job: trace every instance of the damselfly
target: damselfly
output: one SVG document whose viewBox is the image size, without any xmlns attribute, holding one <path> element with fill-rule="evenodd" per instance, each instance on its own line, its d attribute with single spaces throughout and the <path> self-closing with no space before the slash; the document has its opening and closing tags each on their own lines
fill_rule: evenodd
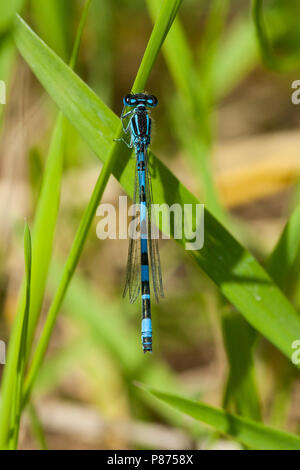
<svg viewBox="0 0 300 470">
<path fill-rule="evenodd" d="M 152 226 L 153 218 L 152 205 L 153 201 L 151 179 L 148 163 L 148 155 L 147 151 L 151 140 L 151 119 L 149 115 L 149 108 L 154 108 L 159 103 L 155 96 L 142 93 L 126 95 L 123 100 L 124 106 L 121 118 L 125 134 L 130 134 L 130 143 L 123 138 L 119 138 L 130 148 L 135 148 L 136 157 L 135 178 L 133 201 L 135 205 L 139 207 L 140 227 L 140 240 L 130 235 L 126 280 L 123 296 L 128 292 L 131 303 L 135 302 L 141 291 L 142 303 L 142 327 L 141 336 L 144 353 L 152 351 L 152 332 L 149 265 L 149 257 L 151 266 L 153 290 L 156 300 L 164 296 L 162 281 L 160 259 L 158 248 L 158 240 L 152 236 Z M 129 118 L 129 123 L 125 125 L 125 118 Z M 131 111 L 125 112 L 127 106 Z"/>
</svg>

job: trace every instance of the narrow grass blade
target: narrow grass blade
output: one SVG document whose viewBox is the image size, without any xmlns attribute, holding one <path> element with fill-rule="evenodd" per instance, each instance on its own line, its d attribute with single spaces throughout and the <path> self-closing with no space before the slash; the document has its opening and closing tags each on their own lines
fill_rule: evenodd
<svg viewBox="0 0 300 470">
<path fill-rule="evenodd" d="M 203 28 L 203 36 L 202 36 L 198 46 L 198 73 L 200 78 L 204 81 L 205 89 L 209 91 L 209 96 L 214 96 L 215 92 L 213 88 L 213 84 L 211 81 L 211 72 L 215 59 L 216 53 L 219 48 L 221 39 L 225 28 L 230 4 L 229 0 L 214 0 L 210 3 L 205 24 Z"/>
<path fill-rule="evenodd" d="M 86 0 L 84 5 L 79 24 L 71 56 L 69 63 L 69 68 L 74 69 L 76 65 L 78 59 L 80 47 L 84 30 L 86 24 L 92 1 L 93 0 Z"/>
<path fill-rule="evenodd" d="M 0 35 L 2 35 L 12 26 L 16 12 L 20 12 L 24 2 L 24 0 L 8 0 L 10 1 L 1 2 L 0 28 Z"/>
<path fill-rule="evenodd" d="M 64 137 L 65 131 L 64 116 L 60 114 L 56 122 L 49 150 L 40 194 L 36 210 L 33 234 L 33 255 L 32 278 L 32 297 L 30 322 L 28 336 L 28 346 L 27 350 L 29 351 L 33 341 L 35 329 L 38 322 L 43 300 L 49 265 L 51 258 L 59 205 L 64 152 Z M 22 298 L 20 302 L 20 309 L 23 305 L 24 299 Z"/>
<path fill-rule="evenodd" d="M 0 41 L 0 78 L 4 83 L 5 89 L 6 101 L 9 93 L 13 68 L 15 62 L 16 54 L 16 49 L 13 41 L 9 34 Z M 5 107 L 0 103 L 0 129 L 2 124 L 2 118 L 4 113 Z"/>
<path fill-rule="evenodd" d="M 259 62 L 259 55 L 257 49 L 257 44 L 253 32 L 253 25 L 248 17 L 241 16 L 233 20 L 222 41 L 222 46 L 216 52 L 212 68 L 211 78 L 216 100 L 218 100 L 226 95 L 236 86 L 250 73 Z"/>
<path fill-rule="evenodd" d="M 36 350 L 28 376 L 25 401 L 29 394 L 45 354 L 58 313 L 79 259 L 98 205 L 100 201 L 110 176 L 114 168 L 120 147 L 116 142 L 112 142 L 109 156 L 103 168 L 95 186 L 91 199 L 85 211 L 69 254 L 58 290 L 50 307 L 45 325 Z M 163 4 L 158 18 L 156 22 L 144 55 L 133 86 L 133 91 L 140 91 L 144 89 L 146 82 L 154 64 L 164 40 L 173 22 L 181 3 L 181 0 L 166 0 Z M 114 138 L 118 138 L 122 133 L 122 128 L 119 122 Z M 31 31 L 20 20 L 27 31 Z"/>
<path fill-rule="evenodd" d="M 293 212 L 284 229 L 275 247 L 267 260 L 266 268 L 269 273 L 276 283 L 280 286 L 282 290 L 286 291 L 292 281 L 291 276 L 292 271 L 299 256 L 300 250 L 300 204 Z"/>
<path fill-rule="evenodd" d="M 32 431 L 39 445 L 41 450 L 48 450 L 46 439 L 42 425 L 39 418 L 38 413 L 33 404 L 29 403 L 28 407 L 27 407 L 30 419 Z"/>
<path fill-rule="evenodd" d="M 283 359 L 279 365 L 279 368 L 276 372 L 276 378 L 275 387 L 276 393 L 273 394 L 270 411 L 269 423 L 271 426 L 278 427 L 284 429 L 289 425 L 289 416 L 293 413 L 292 409 L 293 405 L 293 400 L 291 400 L 292 392 L 292 387 L 295 382 L 298 378 L 298 372 L 288 363 Z"/>
<path fill-rule="evenodd" d="M 93 60 L 90 67 L 89 76 L 89 82 L 94 90 L 100 95 L 106 104 L 111 103 L 113 99 L 115 88 L 114 77 L 115 53 L 113 45 L 115 38 L 115 4 L 105 0 L 101 0 L 93 3 L 91 19 L 91 29 L 93 32 L 91 39 L 91 56 Z"/>
<path fill-rule="evenodd" d="M 4 375 L 2 383 L 2 394 L 0 420 L 0 449 L 7 449 L 10 441 L 10 447 L 15 449 L 17 446 L 22 405 L 22 395 L 26 356 L 26 344 L 30 307 L 31 273 L 32 260 L 31 243 L 31 238 L 28 225 L 26 223 L 24 235 L 25 276 L 25 288 L 26 292 L 24 310 L 20 311 L 15 321 L 17 326 L 15 330 L 16 341 L 9 345 L 7 365 L 4 370 Z"/>
<path fill-rule="evenodd" d="M 12 444 L 13 449 L 17 448 L 21 415 L 22 409 L 22 399 L 23 385 L 26 361 L 26 346 L 30 311 L 31 295 L 31 281 L 32 259 L 32 250 L 30 230 L 27 224 L 26 224 L 24 236 L 24 248 L 25 268 L 26 290 L 26 299 L 23 319 L 22 322 L 22 328 L 19 349 L 19 353 L 17 371 L 15 389 L 15 402 L 14 404 L 15 414 L 12 418 L 13 435 Z"/>
<path fill-rule="evenodd" d="M 15 51 L 15 46 L 11 37 L 7 36 L 1 40 L 0 43 L 0 72 L 1 80 L 4 80 L 6 83 L 9 76 L 11 71 L 12 59 L 16 54 Z"/>
<path fill-rule="evenodd" d="M 239 415 L 258 421 L 261 420 L 260 404 L 255 380 L 254 367 L 252 353 L 255 341 L 257 336 L 256 333 L 240 314 L 229 312 L 222 315 L 223 336 L 230 368 L 229 370 L 228 387 L 226 394 L 229 399 L 234 400 L 236 411 Z"/>
<path fill-rule="evenodd" d="M 159 13 L 156 21 L 144 55 L 132 88 L 132 92 L 139 92 L 143 91 L 147 81 L 158 55 L 167 35 L 168 35 L 171 27 L 175 19 L 182 2 L 182 0 L 164 0 L 161 4 Z"/>
<path fill-rule="evenodd" d="M 72 11 L 72 5 L 68 6 L 69 12 L 66 8 L 66 3 L 61 0 L 42 1 L 38 0 L 30 0 L 32 18 L 36 26 L 37 32 L 46 43 L 61 57 L 66 61 L 69 55 L 68 39 L 67 35 L 68 29 L 66 25 Z"/>
<path fill-rule="evenodd" d="M 233 438 L 239 442 L 253 449 L 260 450 L 300 450 L 300 437 L 296 435 L 280 431 L 245 418 L 225 412 L 224 410 L 213 407 L 200 402 L 193 401 L 176 395 L 165 393 L 155 389 L 146 389 L 153 395 L 178 410 L 212 427 L 219 432 L 223 433 Z"/>
<path fill-rule="evenodd" d="M 272 45 L 268 35 L 264 17 L 263 12 L 263 0 L 252 0 L 252 15 L 255 27 L 258 43 L 263 61 L 265 65 L 269 68 L 279 72 L 289 72 L 287 71 L 298 69 L 300 56 L 299 55 L 299 51 L 296 52 L 294 56 L 287 57 L 283 56 L 280 57 L 276 55 L 272 47 Z"/>
<path fill-rule="evenodd" d="M 295 338 L 300 338 L 300 318 L 283 294 L 256 260 L 210 213 L 205 211 L 204 244 L 202 249 L 189 252 L 196 262 L 219 287 L 221 292 L 243 315 L 249 323 L 267 338 L 290 359 L 291 353 L 291 346 Z M 120 127 L 120 121 L 82 81 L 50 50 L 38 38 L 22 20 L 18 18 L 16 40 L 19 49 L 53 99 L 102 161 L 108 161 L 113 139 Z M 153 167 L 153 194 L 155 203 L 179 204 L 183 208 L 183 204 L 190 204 L 195 207 L 199 202 L 161 162 L 152 155 Z M 128 158 L 128 151 L 123 146 L 119 146 L 117 152 L 119 157 L 117 166 L 111 166 L 114 174 L 128 194 L 132 194 L 134 169 L 134 160 Z M 197 225 L 194 214 L 193 221 L 186 221 L 187 231 Z M 160 228 L 168 232 L 168 223 L 164 220 Z M 184 238 L 177 241 L 184 246 L 189 240 Z"/>
<path fill-rule="evenodd" d="M 274 69 L 278 68 L 278 64 L 275 58 L 267 35 L 263 17 L 262 13 L 263 11 L 263 0 L 253 0 L 252 5 L 252 10 L 254 25 L 255 25 L 258 42 L 262 55 L 263 60 L 266 65 L 271 68 Z"/>
</svg>

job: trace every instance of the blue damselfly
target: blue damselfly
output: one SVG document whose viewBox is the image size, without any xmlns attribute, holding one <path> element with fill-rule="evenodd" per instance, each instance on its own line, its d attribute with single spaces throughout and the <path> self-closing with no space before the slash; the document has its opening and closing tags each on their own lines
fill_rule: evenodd
<svg viewBox="0 0 300 470">
<path fill-rule="evenodd" d="M 151 119 L 149 115 L 149 108 L 154 108 L 159 103 L 155 96 L 142 93 L 126 95 L 123 100 L 124 106 L 121 118 L 125 134 L 130 134 L 130 143 L 123 138 L 119 138 L 130 148 L 135 148 L 136 157 L 135 176 L 133 199 L 134 204 L 139 207 L 140 227 L 140 240 L 130 236 L 127 267 L 126 281 L 123 296 L 129 293 L 129 298 L 131 303 L 135 302 L 141 291 L 142 303 L 142 331 L 141 336 L 144 353 L 152 351 L 152 327 L 150 293 L 149 258 L 151 266 L 153 291 L 157 301 L 164 296 L 163 290 L 160 259 L 157 238 L 152 236 L 152 224 L 153 220 L 152 205 L 153 201 L 151 179 L 148 163 L 148 149 L 151 139 Z M 127 107 L 132 109 L 125 113 Z M 125 125 L 126 118 L 130 121 Z"/>
</svg>

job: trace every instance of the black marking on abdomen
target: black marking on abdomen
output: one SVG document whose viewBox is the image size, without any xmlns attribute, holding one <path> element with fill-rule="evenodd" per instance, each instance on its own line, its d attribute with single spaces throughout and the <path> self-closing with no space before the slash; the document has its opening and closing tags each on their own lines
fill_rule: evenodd
<svg viewBox="0 0 300 470">
<path fill-rule="evenodd" d="M 143 317 L 144 318 L 151 318 L 151 314 L 150 299 L 142 299 Z"/>
<path fill-rule="evenodd" d="M 137 165 L 138 171 L 144 171 L 145 169 L 145 162 L 143 161 L 139 161 Z"/>
<path fill-rule="evenodd" d="M 149 264 L 148 257 L 148 253 L 146 252 L 142 252 L 141 255 L 141 264 L 143 265 L 147 265 Z"/>
<path fill-rule="evenodd" d="M 149 281 L 142 281 L 142 295 L 146 294 L 150 294 L 150 286 Z"/>
<path fill-rule="evenodd" d="M 142 185 L 140 189 L 140 202 L 146 202 L 146 197 L 144 185 Z"/>
</svg>

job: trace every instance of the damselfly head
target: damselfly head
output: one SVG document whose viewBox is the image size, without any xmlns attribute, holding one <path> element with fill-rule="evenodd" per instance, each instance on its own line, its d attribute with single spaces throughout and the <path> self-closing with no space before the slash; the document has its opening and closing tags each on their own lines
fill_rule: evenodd
<svg viewBox="0 0 300 470">
<path fill-rule="evenodd" d="M 154 95 L 150 95 L 142 93 L 138 93 L 140 94 L 129 94 L 124 97 L 123 102 L 125 106 L 134 107 L 141 105 L 152 108 L 158 105 L 158 100 Z"/>
</svg>

